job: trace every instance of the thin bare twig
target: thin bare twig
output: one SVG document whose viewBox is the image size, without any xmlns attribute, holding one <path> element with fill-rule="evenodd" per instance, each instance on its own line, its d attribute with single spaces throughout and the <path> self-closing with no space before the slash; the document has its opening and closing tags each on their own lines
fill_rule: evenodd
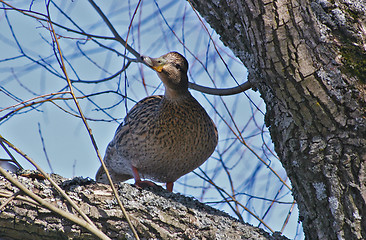
<svg viewBox="0 0 366 240">
<path fill-rule="evenodd" d="M 19 169 L 23 169 L 23 168 L 14 157 L 4 144 L 2 140 L 0 138 L 0 144 L 6 152 L 11 159 L 7 160 L 15 164 Z"/>
<path fill-rule="evenodd" d="M 10 196 L 1 204 L 0 208 L 0 212 L 1 214 L 3 207 L 4 209 L 7 204 L 8 204 L 14 199 L 22 192 L 20 191 L 18 191 L 16 192 Z"/>
<path fill-rule="evenodd" d="M 59 95 L 70 93 L 69 91 L 64 91 L 62 92 L 52 93 L 38 96 L 18 103 L 11 106 L 5 107 L 7 108 L 0 109 L 0 112 L 13 108 L 17 106 L 22 105 L 23 106 L 18 107 L 4 115 L 5 116 L 0 117 L 0 122 L 19 111 L 25 108 L 30 107 L 34 105 L 41 104 L 46 102 L 50 102 L 56 106 L 63 111 L 75 117 L 82 118 L 78 115 L 68 111 L 57 104 L 56 105 L 55 100 L 73 100 L 73 98 L 71 97 L 54 97 L 52 96 Z M 133 102 L 137 102 L 136 101 L 119 93 L 115 91 L 102 91 L 104 92 L 99 92 L 91 94 L 80 96 L 76 98 L 79 99 L 83 99 L 102 94 L 114 93 Z M 85 118 L 93 121 L 99 121 L 94 119 L 89 118 Z M 35 100 L 40 98 L 46 98 L 41 100 L 35 101 Z M 117 121 L 113 117 L 111 121 Z M 107 121 L 109 120 L 98 120 L 101 121 Z"/>
<path fill-rule="evenodd" d="M 51 171 L 51 173 L 54 173 L 50 160 L 48 156 L 47 151 L 46 149 L 44 140 L 42 132 L 40 123 L 38 121 L 38 128 L 41 141 L 43 149 L 43 151 L 45 155 L 47 162 Z"/>
<path fill-rule="evenodd" d="M 202 174 L 206 175 L 203 177 L 195 172 L 192 172 L 196 175 L 209 183 L 216 188 L 219 193 L 220 194 L 224 193 L 229 197 L 231 198 L 233 202 L 234 202 L 240 206 L 244 209 L 249 213 L 261 223 L 273 233 L 274 231 L 260 218 L 251 211 L 245 206 L 239 202 L 232 196 L 228 193 L 222 188 L 215 184 L 209 177 L 205 172 L 200 169 Z M 238 215 L 237 213 L 237 215 L 241 221 L 243 221 L 241 215 Z M 230 204 L 228 205 L 231 207 L 232 207 Z M 235 209 L 234 212 L 236 213 Z M 224 199 L 226 199 L 225 197 Z"/>
<path fill-rule="evenodd" d="M 291 206 L 291 208 L 290 208 L 285 220 L 282 227 L 280 232 L 282 233 L 287 225 L 290 217 L 293 211 L 296 204 L 296 201 L 294 200 Z"/>
<path fill-rule="evenodd" d="M 139 237 L 129 217 L 127 212 L 123 206 L 118 196 L 118 193 L 115 187 L 107 169 L 104 163 L 97 145 L 91 129 L 88 124 L 86 119 L 83 113 L 76 97 L 73 90 L 73 87 L 67 73 L 63 58 L 62 52 L 55 32 L 52 24 L 50 23 L 49 23 L 51 35 L 56 46 L 59 58 L 59 60 L 60 66 L 67 80 L 68 85 L 70 90 L 70 94 L 71 94 L 75 104 L 87 130 L 97 155 L 105 171 L 111 185 L 112 190 L 121 209 L 136 239 L 139 240 Z M 48 18 L 51 20 L 50 14 L 48 12 Z M 48 7 L 46 11 L 49 11 Z"/>
<path fill-rule="evenodd" d="M 20 193 L 14 197 L 16 198 L 14 199 L 18 199 L 35 205 L 39 205 L 39 203 L 38 203 L 31 198 L 26 196 L 22 196 L 22 191 L 19 191 L 16 193 Z M 12 196 L 13 194 L 8 193 L 1 191 L 0 192 L 0 197 L 3 197 L 8 198 Z"/>
<path fill-rule="evenodd" d="M 108 27 L 114 36 L 117 41 L 119 42 L 132 54 L 141 62 L 142 62 L 141 55 L 126 42 L 118 33 L 109 20 L 99 7 L 93 0 L 89 0 L 89 2 L 101 17 Z"/>
</svg>

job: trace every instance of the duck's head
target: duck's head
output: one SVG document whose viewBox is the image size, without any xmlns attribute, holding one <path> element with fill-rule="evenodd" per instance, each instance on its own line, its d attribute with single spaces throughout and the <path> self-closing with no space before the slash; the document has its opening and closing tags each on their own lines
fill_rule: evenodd
<svg viewBox="0 0 366 240">
<path fill-rule="evenodd" d="M 187 75 L 188 67 L 188 63 L 186 59 L 180 54 L 176 52 L 170 52 L 158 58 L 152 58 L 145 56 L 141 56 L 143 62 L 156 71 L 159 77 L 162 81 L 165 87 L 165 96 L 172 99 L 181 97 L 189 94 L 188 89 L 188 79 Z"/>
</svg>

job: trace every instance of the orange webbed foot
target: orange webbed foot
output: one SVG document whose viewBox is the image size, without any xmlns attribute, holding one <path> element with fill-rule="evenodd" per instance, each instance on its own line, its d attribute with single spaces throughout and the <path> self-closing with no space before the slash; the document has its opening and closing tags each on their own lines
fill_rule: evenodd
<svg viewBox="0 0 366 240">
<path fill-rule="evenodd" d="M 141 188 L 145 188 L 149 186 L 156 186 L 156 184 L 150 181 L 143 181 L 139 180 L 141 181 L 135 181 L 135 184 L 133 184 L 137 187 Z"/>
<path fill-rule="evenodd" d="M 141 179 L 139 175 L 138 171 L 136 167 L 132 166 L 132 168 L 133 176 L 135 180 L 135 184 L 134 184 L 136 187 L 143 188 L 150 186 L 157 186 L 156 184 L 150 181 L 141 181 Z M 173 188 L 174 182 L 168 182 L 167 181 L 166 186 L 167 191 L 172 192 Z"/>
<path fill-rule="evenodd" d="M 134 184 L 136 187 L 143 188 L 150 186 L 156 186 L 156 184 L 150 181 L 141 181 L 141 179 L 139 175 L 138 171 L 136 167 L 132 166 L 132 170 L 135 181 L 135 184 Z"/>
</svg>

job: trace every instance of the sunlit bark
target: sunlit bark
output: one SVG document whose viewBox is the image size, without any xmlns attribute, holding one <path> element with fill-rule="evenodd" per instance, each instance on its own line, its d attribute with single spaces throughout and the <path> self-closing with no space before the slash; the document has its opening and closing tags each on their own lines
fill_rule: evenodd
<svg viewBox="0 0 366 240">
<path fill-rule="evenodd" d="M 280 237 L 276 238 L 271 236 L 263 230 L 240 222 L 224 213 L 185 196 L 168 192 L 160 187 L 152 188 L 145 190 L 139 189 L 126 183 L 120 183 L 118 187 L 120 198 L 127 211 L 140 239 L 269 239 L 285 239 Z M 50 211 L 31 199 L 21 192 L 2 176 L 0 176 L 0 201 L 3 205 L 0 216 L 0 239 L 7 239 L 95 239 L 99 239 L 85 229 L 54 212 Z M 52 179 L 57 182 L 89 217 L 99 229 L 112 239 L 133 239 L 133 235 L 114 197 L 110 186 L 102 184 L 97 184 L 89 179 L 77 178 L 71 181 L 56 175 L 51 175 Z M 14 178 L 49 203 L 67 212 L 73 212 L 71 207 L 53 189 L 50 183 L 46 180 L 38 180 L 12 174 Z"/>
<path fill-rule="evenodd" d="M 359 1 L 293 1 L 289 0 L 281 1 L 208 1 L 192 0 L 192 4 L 217 32 L 223 41 L 246 65 L 250 74 L 249 79 L 253 86 L 259 90 L 267 105 L 266 122 L 269 127 L 276 151 L 281 159 L 294 188 L 293 194 L 298 203 L 305 234 L 308 239 L 366 239 L 366 130 L 365 121 L 366 37 L 366 23 L 365 19 L 366 3 Z"/>
</svg>

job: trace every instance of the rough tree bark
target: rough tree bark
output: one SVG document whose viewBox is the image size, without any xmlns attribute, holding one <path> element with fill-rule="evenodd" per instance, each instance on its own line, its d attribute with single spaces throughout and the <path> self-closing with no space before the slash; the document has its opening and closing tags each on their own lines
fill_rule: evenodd
<svg viewBox="0 0 366 240">
<path fill-rule="evenodd" d="M 126 183 L 119 183 L 118 190 L 122 201 L 141 239 L 264 239 L 283 239 L 287 239 L 277 234 L 271 236 L 261 229 L 242 223 L 222 212 L 201 203 L 196 200 L 181 195 L 168 192 L 160 187 L 144 189 L 139 189 Z M 29 198 L 20 194 L 16 199 L 11 201 L 1 210 L 0 219 L 0 239 L 42 240 L 69 239 L 96 239 L 96 237 L 77 225 L 44 208 Z M 131 231 L 114 197 L 110 186 L 103 184 L 97 184 L 89 179 L 76 178 L 72 180 L 67 180 L 57 175 L 51 175 L 52 179 L 65 189 L 68 194 L 92 220 L 96 226 L 113 239 L 134 239 Z M 14 175 L 12 175 L 34 193 L 61 209 L 72 212 L 71 208 L 54 189 L 47 180 L 39 180 Z M 8 197 L 20 191 L 0 174 L 0 202 L 5 203 Z"/>
<path fill-rule="evenodd" d="M 365 117 L 366 41 L 366 2 L 349 0 L 319 0 L 315 1 L 299 0 L 189 0 L 201 14 L 220 35 L 223 42 L 232 49 L 248 68 L 251 83 L 262 95 L 267 107 L 266 122 L 269 127 L 276 150 L 291 180 L 294 190 L 293 194 L 298 203 L 306 237 L 310 239 L 366 239 L 366 130 Z M 217 234 L 209 227 L 216 222 L 225 223 L 227 227 L 218 231 L 226 238 L 243 235 L 247 238 L 259 239 L 272 238 L 253 227 L 248 230 L 257 235 L 250 237 L 245 225 L 239 223 L 225 215 L 188 199 L 173 194 L 157 191 L 145 192 L 121 183 L 119 191 L 124 193 L 122 198 L 143 238 L 156 237 L 175 238 L 209 238 Z M 30 228 L 28 221 L 39 227 L 34 232 L 35 236 L 46 234 L 52 238 L 80 237 L 85 239 L 91 237 L 85 231 L 35 205 L 16 200 L 1 215 L 1 224 L 2 234 L 9 232 L 11 227 L 19 229 L 23 240 Z M 77 187 L 69 193 L 74 196 L 100 226 L 113 237 L 130 237 L 126 222 L 119 221 L 120 216 L 110 195 L 97 194 L 108 190 L 104 185 L 91 185 L 87 187 Z M 26 182 L 31 188 L 66 208 L 55 193 L 35 180 Z M 11 192 L 10 182 L 2 181 L 1 186 Z M 105 220 L 105 224 L 99 224 L 99 220 Z"/>
<path fill-rule="evenodd" d="M 291 180 L 293 187 L 293 194 L 298 203 L 300 216 L 307 239 L 366 239 L 366 128 L 365 124 L 366 42 L 366 2 L 346 0 L 281 0 L 277 1 L 265 0 L 190 0 L 193 5 L 221 37 L 222 41 L 239 57 L 248 68 L 250 81 L 255 88 L 259 90 L 267 105 L 266 123 L 269 127 L 276 150 Z"/>
</svg>

